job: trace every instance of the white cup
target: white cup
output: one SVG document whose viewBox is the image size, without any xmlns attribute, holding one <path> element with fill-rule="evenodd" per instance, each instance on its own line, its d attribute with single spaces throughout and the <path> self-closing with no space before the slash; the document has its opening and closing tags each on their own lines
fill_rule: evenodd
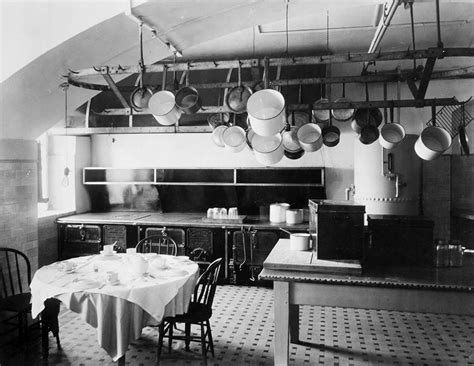
<svg viewBox="0 0 474 366">
<path fill-rule="evenodd" d="M 167 266 L 167 262 L 166 258 L 163 257 L 158 255 L 158 256 L 154 258 L 151 262 L 152 267 L 153 267 L 157 269 L 165 269 Z"/>
<path fill-rule="evenodd" d="M 109 283 L 114 283 L 118 282 L 118 274 L 117 272 L 109 271 L 107 272 L 106 273 L 106 281 Z"/>
<path fill-rule="evenodd" d="M 137 253 L 136 248 L 127 248 L 126 250 L 126 254 L 128 255 L 132 255 Z"/>
<path fill-rule="evenodd" d="M 74 263 L 67 261 L 65 261 L 61 263 L 60 268 L 63 271 L 68 272 L 74 270 L 76 266 Z"/>
<path fill-rule="evenodd" d="M 103 248 L 103 252 L 106 254 L 113 254 L 113 251 L 114 245 L 104 245 Z"/>
</svg>

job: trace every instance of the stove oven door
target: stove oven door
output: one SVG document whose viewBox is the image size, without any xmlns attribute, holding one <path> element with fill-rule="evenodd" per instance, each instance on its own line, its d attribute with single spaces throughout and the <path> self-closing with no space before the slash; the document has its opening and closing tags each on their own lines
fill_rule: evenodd
<svg viewBox="0 0 474 366">
<path fill-rule="evenodd" d="M 96 225 L 68 224 L 63 227 L 63 231 L 62 235 L 63 239 L 60 246 L 60 258 L 65 259 L 80 256 L 99 254 L 102 242 L 102 231 L 100 226 Z"/>
</svg>

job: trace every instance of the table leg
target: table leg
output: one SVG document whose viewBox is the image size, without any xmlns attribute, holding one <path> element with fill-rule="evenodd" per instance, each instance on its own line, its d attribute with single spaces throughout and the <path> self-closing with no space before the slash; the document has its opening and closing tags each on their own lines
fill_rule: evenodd
<svg viewBox="0 0 474 366">
<path fill-rule="evenodd" d="M 275 281 L 274 284 L 274 318 L 275 325 L 274 358 L 274 364 L 280 366 L 280 365 L 284 366 L 288 365 L 289 359 L 289 282 Z"/>
<path fill-rule="evenodd" d="M 290 342 L 293 343 L 299 343 L 299 305 L 291 304 L 289 306 L 289 318 L 290 338 Z"/>
</svg>

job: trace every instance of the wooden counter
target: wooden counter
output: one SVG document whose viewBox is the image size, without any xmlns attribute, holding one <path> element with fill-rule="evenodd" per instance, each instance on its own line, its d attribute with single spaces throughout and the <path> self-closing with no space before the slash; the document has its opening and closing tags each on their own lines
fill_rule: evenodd
<svg viewBox="0 0 474 366">
<path fill-rule="evenodd" d="M 315 305 L 372 309 L 453 314 L 474 315 L 474 257 L 465 255 L 463 266 L 450 268 L 416 267 L 382 267 L 364 268 L 361 275 L 329 273 L 318 273 L 318 269 L 309 271 L 306 264 L 299 265 L 302 256 L 288 254 L 288 240 L 280 239 L 264 263 L 264 270 L 259 274 L 260 279 L 274 281 L 275 313 L 275 365 L 288 365 L 290 334 L 292 343 L 299 343 L 299 305 Z M 308 252 L 305 256 L 306 260 L 312 255 Z M 288 269 L 288 264 L 292 264 L 292 269 Z"/>
<path fill-rule="evenodd" d="M 78 214 L 62 217 L 57 219 L 57 223 L 64 224 L 111 224 L 134 225 L 163 226 L 182 226 L 228 228 L 252 227 L 258 229 L 273 229 L 277 230 L 281 227 L 293 231 L 304 232 L 308 232 L 308 222 L 296 225 L 288 225 L 285 223 L 277 224 L 271 223 L 266 219 L 262 220 L 257 216 L 248 216 L 244 223 L 224 223 L 220 220 L 215 223 L 209 222 L 204 222 L 203 219 L 207 214 L 203 212 L 188 213 L 178 212 L 163 213 L 155 212 L 145 212 L 111 211 L 112 212 L 90 213 Z"/>
</svg>

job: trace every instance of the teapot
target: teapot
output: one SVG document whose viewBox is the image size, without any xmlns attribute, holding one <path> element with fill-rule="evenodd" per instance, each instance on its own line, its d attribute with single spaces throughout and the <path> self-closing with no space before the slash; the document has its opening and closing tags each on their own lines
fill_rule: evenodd
<svg viewBox="0 0 474 366">
<path fill-rule="evenodd" d="M 143 256 L 139 255 L 134 255 L 127 259 L 131 267 L 131 270 L 136 274 L 140 276 L 145 274 L 148 270 L 149 263 L 148 262 Z"/>
</svg>

